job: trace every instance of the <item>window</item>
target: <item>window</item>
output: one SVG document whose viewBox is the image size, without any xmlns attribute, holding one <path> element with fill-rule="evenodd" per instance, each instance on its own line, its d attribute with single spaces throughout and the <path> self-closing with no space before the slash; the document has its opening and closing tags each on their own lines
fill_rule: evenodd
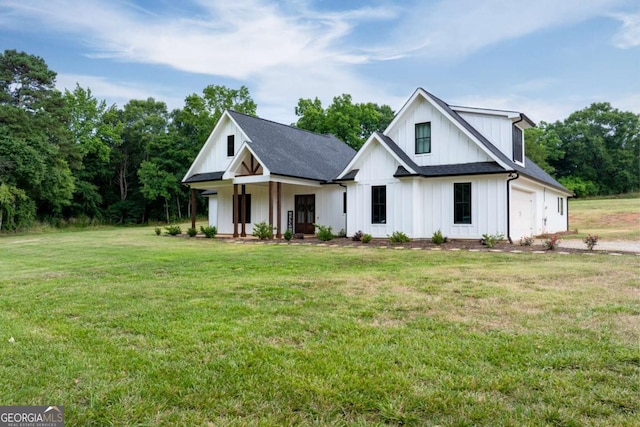
<svg viewBox="0 0 640 427">
<path fill-rule="evenodd" d="M 564 200 L 562 197 L 558 197 L 558 212 L 560 215 L 564 215 Z"/>
<path fill-rule="evenodd" d="M 514 124 L 512 127 L 512 138 L 513 156 L 513 160 L 517 162 L 523 163 L 524 158 L 523 157 L 523 133 L 521 129 Z"/>
<path fill-rule="evenodd" d="M 472 213 L 471 208 L 471 183 L 454 183 L 454 224 L 471 224 Z"/>
<path fill-rule="evenodd" d="M 346 191 L 344 192 L 343 193 L 343 213 L 346 214 L 347 212 L 347 195 Z"/>
<path fill-rule="evenodd" d="M 244 196 L 246 200 L 245 215 L 245 223 L 251 223 L 251 194 L 245 194 Z M 238 223 L 242 223 L 243 201 L 243 195 L 238 193 L 238 206 L 239 210 L 238 219 Z M 232 223 L 234 222 L 235 214 L 235 204 L 233 204 L 233 195 L 232 198 Z"/>
<path fill-rule="evenodd" d="M 235 152 L 235 136 L 233 135 L 228 135 L 227 138 L 227 156 L 230 157 L 234 156 Z"/>
<path fill-rule="evenodd" d="M 373 224 L 386 224 L 386 186 L 372 186 L 372 203 L 371 208 L 372 214 L 372 218 L 371 220 Z"/>
<path fill-rule="evenodd" d="M 431 126 L 429 121 L 425 123 L 420 123 L 415 125 L 415 154 L 431 153 Z"/>
</svg>

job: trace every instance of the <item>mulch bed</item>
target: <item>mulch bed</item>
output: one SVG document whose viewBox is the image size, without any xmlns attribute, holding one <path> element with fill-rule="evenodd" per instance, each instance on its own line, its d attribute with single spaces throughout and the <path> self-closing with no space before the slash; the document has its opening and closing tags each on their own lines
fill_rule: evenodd
<svg viewBox="0 0 640 427">
<path fill-rule="evenodd" d="M 410 243 L 402 244 L 391 244 L 388 239 L 374 239 L 367 243 L 363 243 L 359 241 L 354 241 L 350 238 L 337 237 L 329 241 L 321 241 L 316 237 L 306 237 L 302 239 L 292 239 L 289 243 L 285 240 L 272 240 L 262 241 L 254 239 L 228 239 L 231 241 L 249 243 L 283 244 L 314 245 L 350 247 L 367 247 L 397 249 L 413 249 L 451 251 L 461 250 L 472 251 L 495 252 L 535 252 L 558 253 L 562 254 L 571 253 L 610 253 L 605 251 L 590 251 L 586 249 L 580 249 L 556 247 L 556 249 L 551 251 L 540 245 L 523 246 L 516 243 L 511 244 L 506 241 L 498 243 L 492 248 L 487 247 L 478 240 L 452 240 L 437 246 L 428 239 L 413 239 Z"/>
</svg>

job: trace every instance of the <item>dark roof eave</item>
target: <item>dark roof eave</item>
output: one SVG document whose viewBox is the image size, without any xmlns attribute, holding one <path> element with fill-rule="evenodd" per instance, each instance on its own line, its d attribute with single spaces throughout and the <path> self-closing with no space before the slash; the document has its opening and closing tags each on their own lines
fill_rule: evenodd
<svg viewBox="0 0 640 427">
<path fill-rule="evenodd" d="M 511 172 L 517 172 L 519 175 L 536 182 L 544 186 L 550 187 L 563 192 L 564 193 L 575 195 L 571 191 L 561 186 L 558 186 L 526 173 L 527 172 L 519 171 L 515 171 L 515 170 Z"/>
<path fill-rule="evenodd" d="M 393 176 L 396 178 L 415 177 L 432 178 L 436 178 L 458 176 L 470 176 L 487 175 L 510 174 L 516 171 L 504 170 L 505 171 L 476 172 L 454 173 L 432 174 L 394 174 Z"/>
<path fill-rule="evenodd" d="M 192 175 L 186 179 L 181 182 L 183 185 L 187 185 L 193 183 L 205 182 L 212 181 L 221 181 L 224 173 L 224 171 L 217 171 L 215 172 L 201 173 Z"/>
</svg>

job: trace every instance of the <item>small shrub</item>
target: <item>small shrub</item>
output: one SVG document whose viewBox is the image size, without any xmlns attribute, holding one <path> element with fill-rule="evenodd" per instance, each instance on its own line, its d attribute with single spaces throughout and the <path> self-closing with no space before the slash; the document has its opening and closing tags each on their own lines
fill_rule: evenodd
<svg viewBox="0 0 640 427">
<path fill-rule="evenodd" d="M 408 243 L 411 241 L 409 237 L 404 233 L 400 231 L 394 231 L 390 237 L 389 236 L 389 241 L 393 244 L 399 244 Z"/>
<path fill-rule="evenodd" d="M 352 236 L 352 241 L 361 241 L 363 236 L 363 232 L 359 230 Z"/>
<path fill-rule="evenodd" d="M 440 245 L 447 242 L 448 238 L 444 236 L 443 235 L 440 229 L 437 230 L 437 231 L 433 233 L 431 240 L 433 244 Z"/>
<path fill-rule="evenodd" d="M 320 241 L 329 241 L 333 239 L 334 237 L 331 226 L 326 227 L 321 225 L 315 224 L 315 227 L 318 229 L 317 236 Z"/>
<path fill-rule="evenodd" d="M 495 245 L 504 239 L 504 234 L 494 234 L 490 235 L 485 233 L 482 237 L 481 243 L 486 246 L 490 248 L 494 247 Z"/>
<path fill-rule="evenodd" d="M 289 229 L 288 229 L 284 232 L 283 236 L 286 241 L 290 241 L 293 237 L 293 232 Z"/>
<path fill-rule="evenodd" d="M 170 225 L 166 227 L 165 226 L 166 234 L 173 236 L 180 234 L 181 234 L 181 227 L 178 225 Z"/>
<path fill-rule="evenodd" d="M 273 231 L 270 225 L 263 222 L 261 222 L 253 225 L 253 231 L 252 235 L 259 238 L 261 240 L 273 239 Z"/>
<path fill-rule="evenodd" d="M 589 235 L 585 237 L 583 241 L 587 246 L 588 250 L 593 250 L 594 246 L 598 244 L 599 236 L 589 234 Z"/>
<path fill-rule="evenodd" d="M 216 236 L 217 232 L 217 227 L 215 226 L 211 226 L 207 225 L 205 228 L 205 226 L 201 226 L 200 228 L 201 232 L 205 235 L 206 238 L 213 238 Z"/>
<path fill-rule="evenodd" d="M 187 234 L 191 237 L 195 237 L 197 234 L 197 229 L 195 228 L 190 228 L 187 230 Z"/>
<path fill-rule="evenodd" d="M 364 244 L 371 242 L 372 238 L 371 234 L 363 234 L 361 239 L 362 243 L 366 243 Z"/>
<path fill-rule="evenodd" d="M 544 243 L 546 250 L 553 250 L 557 247 L 560 242 L 558 239 L 557 235 L 553 235 L 553 236 L 545 240 Z"/>
<path fill-rule="evenodd" d="M 521 237 L 519 242 L 520 246 L 532 246 L 534 242 L 534 240 L 533 236 L 525 236 Z"/>
<path fill-rule="evenodd" d="M 162 231 L 161 228 L 157 227 L 156 226 L 155 231 L 154 229 L 156 235 L 159 236 L 160 236 Z"/>
<path fill-rule="evenodd" d="M 343 229 L 342 229 L 338 232 L 337 237 L 343 238 L 346 238 L 346 231 Z"/>
</svg>

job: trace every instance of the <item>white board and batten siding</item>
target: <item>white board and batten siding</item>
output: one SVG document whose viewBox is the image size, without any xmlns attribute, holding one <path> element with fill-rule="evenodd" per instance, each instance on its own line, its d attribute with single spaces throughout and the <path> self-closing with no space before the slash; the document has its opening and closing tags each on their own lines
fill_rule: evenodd
<svg viewBox="0 0 640 427">
<path fill-rule="evenodd" d="M 457 112 L 462 117 L 485 137 L 490 141 L 503 153 L 509 158 L 513 158 L 513 133 L 511 120 L 504 116 L 500 116 L 485 114 L 481 114 L 465 112 Z"/>
<path fill-rule="evenodd" d="M 515 243 L 522 237 L 555 233 L 567 231 L 567 198 L 565 194 L 524 177 L 511 182 L 510 206 L 511 236 Z"/>
<path fill-rule="evenodd" d="M 506 192 L 505 175 L 478 176 L 465 176 L 441 178 L 414 177 L 397 179 L 393 176 L 399 164 L 392 154 L 378 142 L 374 140 L 353 167 L 359 171 L 353 182 L 347 183 L 347 234 L 352 235 L 358 231 L 370 234 L 374 237 L 384 238 L 396 231 L 403 232 L 412 238 L 431 238 L 434 232 L 439 229 L 449 238 L 470 239 L 480 238 L 484 233 L 506 233 Z M 472 194 L 472 224 L 454 224 L 454 183 L 470 182 Z M 372 224 L 372 186 L 386 186 L 386 224 Z M 488 201 L 490 208 L 485 208 Z"/>
<path fill-rule="evenodd" d="M 425 100 L 421 98 L 421 100 L 408 108 L 402 118 L 389 129 L 386 134 L 394 140 L 398 145 L 414 162 L 420 166 L 484 162 L 491 161 L 490 157 L 475 143 L 466 135 L 447 117 Z M 425 154 L 415 154 L 415 124 L 425 122 L 431 122 L 431 153 Z"/>
<path fill-rule="evenodd" d="M 238 153 L 240 147 L 246 137 L 241 130 L 228 116 L 224 115 L 216 127 L 209 136 L 196 160 L 190 173 L 191 175 L 201 173 L 226 170 L 233 159 L 227 156 L 227 137 L 234 134 L 234 155 Z"/>
<path fill-rule="evenodd" d="M 343 200 L 344 188 L 337 185 L 331 185 L 320 187 L 307 187 L 298 185 L 282 184 L 281 201 L 281 233 L 287 229 L 287 211 L 293 211 L 295 216 L 295 195 L 315 194 L 315 220 L 317 224 L 331 226 L 334 232 L 338 232 L 346 227 L 345 218 L 343 211 Z M 246 224 L 246 233 L 251 236 L 253 230 L 253 224 L 263 222 L 269 223 L 269 190 L 267 184 L 247 184 L 245 188 L 246 194 L 251 194 L 251 222 Z M 215 217 L 217 221 L 218 232 L 222 234 L 233 234 L 233 185 L 218 187 L 218 200 Z M 274 227 L 277 223 L 277 197 L 274 183 L 273 205 Z M 209 212 L 210 223 L 213 213 Z"/>
</svg>

